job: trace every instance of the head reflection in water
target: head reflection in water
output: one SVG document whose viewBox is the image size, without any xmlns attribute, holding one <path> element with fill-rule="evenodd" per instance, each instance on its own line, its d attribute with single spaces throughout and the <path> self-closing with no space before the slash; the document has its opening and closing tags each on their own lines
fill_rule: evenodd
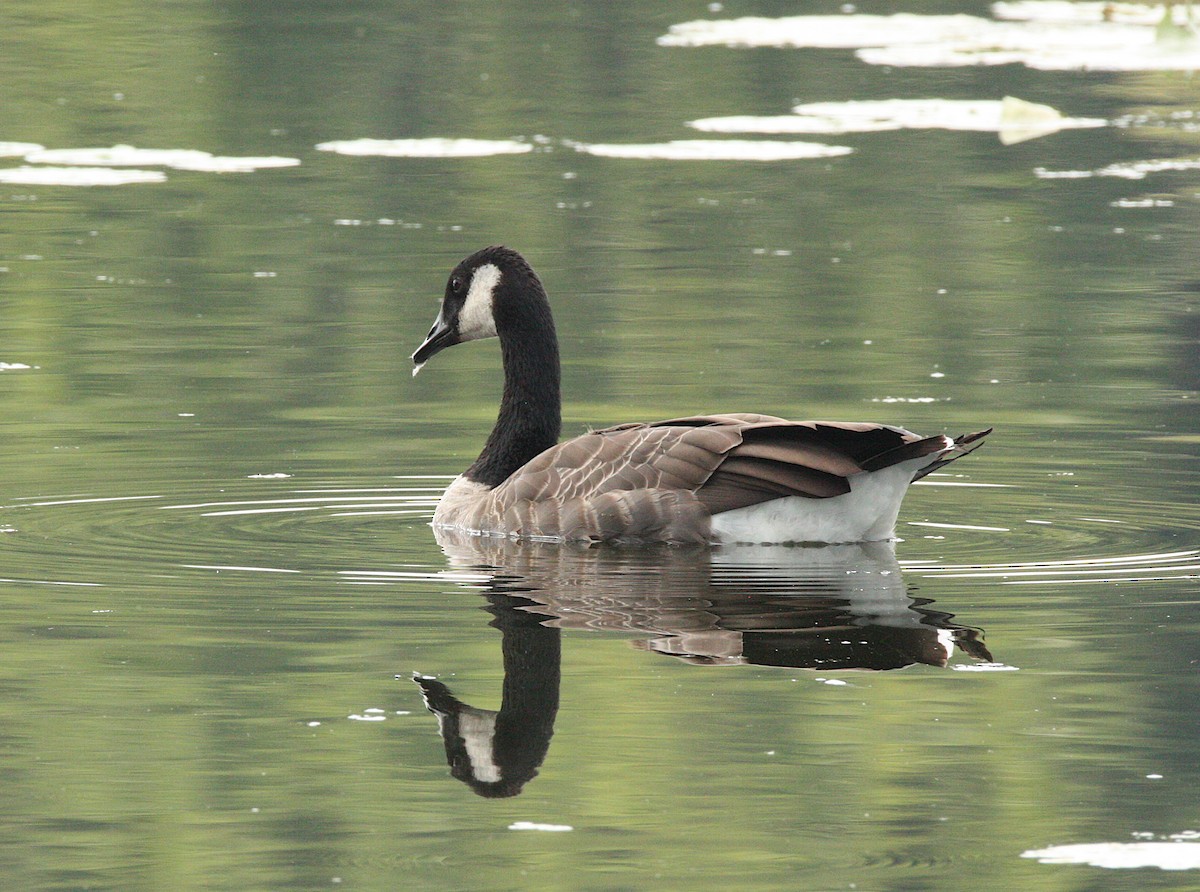
<svg viewBox="0 0 1200 892">
<path fill-rule="evenodd" d="M 439 542 L 453 565 L 492 573 L 484 587 L 494 627 L 500 630 L 504 672 L 502 703 L 498 711 L 479 709 L 460 702 L 441 681 L 420 674 L 415 678 L 429 710 L 437 716 L 452 774 L 484 797 L 516 796 L 537 773 L 548 751 L 559 702 L 561 629 L 616 630 L 640 634 L 633 646 L 700 665 L 723 666 L 747 664 L 819 670 L 892 670 L 915 664 L 946 667 L 956 648 L 973 660 L 992 661 L 979 630 L 956 624 L 951 614 L 931 609 L 931 601 L 911 598 L 889 543 L 808 548 L 771 547 L 704 549 L 675 548 L 613 549 L 516 542 L 437 531 Z"/>
<path fill-rule="evenodd" d="M 523 598 L 495 593 L 489 595 L 489 610 L 495 617 L 491 625 L 501 630 L 504 673 L 502 703 L 499 711 L 475 708 L 459 701 L 441 681 L 422 675 L 413 676 L 428 709 L 437 717 L 452 775 L 486 798 L 503 798 L 519 794 L 527 782 L 535 776 L 548 750 L 558 707 L 560 679 L 560 630 L 543 624 L 551 617 L 520 609 L 534 603 Z"/>
</svg>

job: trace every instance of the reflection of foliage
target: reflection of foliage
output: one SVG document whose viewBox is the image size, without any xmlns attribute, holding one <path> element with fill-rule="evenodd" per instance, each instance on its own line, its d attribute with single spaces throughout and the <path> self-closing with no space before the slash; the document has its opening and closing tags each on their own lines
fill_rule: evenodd
<svg viewBox="0 0 1200 892">
<path fill-rule="evenodd" d="M 660 164 L 588 158 L 562 148 L 526 157 L 452 161 L 328 158 L 311 151 L 321 138 L 408 135 L 555 136 L 623 141 L 686 137 L 685 120 L 702 114 L 788 108 L 794 99 L 841 98 L 850 61 L 821 53 L 666 51 L 652 46 L 663 19 L 632 7 L 595 14 L 586 8 L 571 29 L 531 8 L 525 16 L 481 7 L 424 22 L 372 3 L 335 17 L 254 4 L 228 7 L 224 18 L 173 28 L 170 46 L 105 40 L 103 19 L 74 23 L 79 40 L 125 50 L 71 59 L 53 80 L 26 79 L 7 134 L 57 147 L 118 142 L 301 156 L 304 169 L 227 179 L 175 173 L 165 187 L 87 193 L 49 193 L 10 219 L 0 255 L 46 257 L 17 265 L 3 279 L 10 319 L 27 318 L 25 339 L 8 349 L 53 350 L 71 358 L 51 375 L 23 382 L 42 406 L 71 402 L 93 422 L 202 408 L 226 421 L 274 420 L 303 445 L 314 417 L 379 419 L 378 407 L 414 398 L 399 366 L 454 258 L 483 242 L 509 240 L 544 268 L 566 342 L 568 417 L 576 424 L 743 405 L 794 414 L 859 414 L 863 399 L 948 395 L 988 382 L 1108 378 L 1113 387 L 1146 387 L 1148 354 L 1138 341 L 1162 325 L 1116 302 L 1137 274 L 1135 247 L 1094 220 L 1124 183 L 1088 184 L 1096 198 L 1082 202 L 1070 184 L 1036 185 L 1028 171 L 1056 145 L 1108 138 L 1101 133 L 985 157 L 960 151 L 964 138 L 924 132 L 861 137 L 856 155 L 827 164 Z M 916 426 L 975 415 L 960 404 L 868 408 Z M 415 393 L 440 396 L 478 388 L 479 366 L 441 369 Z M 1130 373 L 1093 367 L 1097 344 L 1116 337 L 1139 362 Z M 26 34 L 23 50 L 32 59 L 70 37 L 47 25 Z M 1081 404 L 1065 387 L 1037 407 L 1055 413 Z M 454 417 L 488 418 L 487 394 L 476 404 L 452 403 Z M 51 94 L 67 99 L 49 127 L 38 110 Z M 227 453 L 225 438 L 201 438 L 197 447 Z M 1119 314 L 1127 318 L 1120 330 L 1087 322 Z M 147 34 L 164 28 L 153 16 L 138 22 Z M 927 376 L 939 367 L 949 379 L 935 389 Z M 251 437 L 241 448 L 254 452 L 269 442 Z M 1096 255 L 1082 267 L 1072 258 L 1083 249 Z M 392 452 L 381 425 L 376 448 Z M 14 405 L 9 418 L 34 417 Z"/>
</svg>

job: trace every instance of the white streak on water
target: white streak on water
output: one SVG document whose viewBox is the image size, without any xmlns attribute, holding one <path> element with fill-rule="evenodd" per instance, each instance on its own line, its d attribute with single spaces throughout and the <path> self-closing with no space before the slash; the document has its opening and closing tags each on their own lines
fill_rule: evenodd
<svg viewBox="0 0 1200 892">
<path fill-rule="evenodd" d="M 392 511 L 356 511 L 336 512 L 328 515 L 334 517 L 358 517 L 381 516 L 418 516 L 427 515 L 428 511 L 400 510 Z M 430 502 L 429 507 L 435 506 L 436 502 Z"/>
<path fill-rule="evenodd" d="M 1200 869 L 1200 844 L 1180 841 L 1166 842 L 1116 842 L 1054 846 L 1042 849 L 1028 850 L 1022 853 L 1022 858 L 1032 858 L 1043 864 L 1081 864 L 1110 869 L 1129 869 L 1156 867 L 1165 870 L 1189 870 Z"/>
<path fill-rule="evenodd" d="M 1179 560 L 1193 560 L 1200 554 L 1200 550 L 1187 550 L 1177 552 L 1078 559 L 1055 561 L 1044 561 L 1022 562 L 997 565 L 971 565 L 967 564 L 945 565 L 931 565 L 914 562 L 901 562 L 902 567 L 909 570 L 934 571 L 950 571 L 961 570 L 1047 568 L 1113 566 L 1133 564 L 1169 563 Z"/>
<path fill-rule="evenodd" d="M 295 513 L 318 510 L 324 506 L 293 506 L 289 507 L 248 509 L 239 509 L 223 511 L 202 512 L 200 516 L 205 517 L 216 517 L 284 513 Z"/>
<path fill-rule="evenodd" d="M 872 65 L 934 67 L 1022 64 L 1037 70 L 1131 71 L 1146 70 L 1192 70 L 1200 68 L 1200 42 L 1190 38 L 1183 8 L 1174 9 L 1175 33 L 1161 38 L 1157 25 L 1164 15 L 1152 6 L 1094 3 L 1031 3 L 994 5 L 993 12 L 1010 20 L 1001 21 L 968 15 L 825 15 L 690 21 L 672 26 L 657 41 L 661 46 L 680 47 L 710 46 L 856 49 L 859 59 Z"/>
<path fill-rule="evenodd" d="M 1022 571 L 1006 570 L 954 573 L 938 573 L 927 578 L 954 579 L 996 579 L 1013 580 L 1006 584 L 1036 584 L 1052 579 L 1057 584 L 1065 584 L 1089 582 L 1125 583 L 1187 579 L 1198 578 L 1189 571 L 1200 570 L 1200 564 L 1156 567 L 1139 574 L 1136 569 L 1121 569 L 1128 575 L 1114 576 L 1114 568 L 1090 569 L 1071 568 L 1067 569 L 1045 569 Z"/>
<path fill-rule="evenodd" d="M 974 663 L 970 664 L 956 664 L 950 667 L 953 671 L 974 672 L 996 672 L 1019 671 L 1019 667 L 1007 665 L 1002 663 Z"/>
<path fill-rule="evenodd" d="M 491 581 L 492 576 L 487 574 L 453 571 L 418 572 L 414 571 L 396 571 L 344 570 L 338 572 L 338 576 L 347 576 L 375 580 L 404 581 L 446 581 L 466 583 L 485 583 Z"/>
<path fill-rule="evenodd" d="M 296 494 L 337 493 L 351 494 L 356 493 L 389 493 L 396 494 L 441 492 L 444 487 L 387 487 L 365 488 L 333 488 L 311 489 L 299 489 L 291 491 Z M 436 478 L 450 480 L 449 476 Z"/>
<path fill-rule="evenodd" d="M 1154 27 L 1162 21 L 1164 12 L 1162 5 L 1105 0 L 1094 2 L 1076 2 L 1072 0 L 1014 0 L 1014 2 L 994 2 L 990 9 L 998 19 L 1016 21 L 1067 24 L 1113 22 L 1135 24 Z M 1175 21 L 1182 22 L 1184 17 L 1174 12 Z"/>
<path fill-rule="evenodd" d="M 298 570 L 248 566 L 224 565 L 208 565 L 182 564 L 183 567 L 194 569 L 201 569 L 223 571 L 238 571 L 251 572 L 274 573 L 297 574 L 303 572 Z"/>
<path fill-rule="evenodd" d="M 166 182 L 166 176 L 159 171 L 132 169 L 117 171 L 106 168 L 80 167 L 39 167 L 23 166 L 16 168 L 0 169 L 0 183 L 27 185 L 54 185 L 84 187 L 107 186 Z"/>
<path fill-rule="evenodd" d="M 1054 585 L 1087 584 L 1103 583 L 1108 584 L 1137 584 L 1151 582 L 1161 582 L 1200 579 L 1200 575 L 1142 575 L 1140 576 L 1110 576 L 1092 579 L 1054 579 Z M 1001 583 L 1005 585 L 1029 585 L 1044 584 L 1044 580 L 1034 579 L 1032 580 L 1007 580 Z"/>
<path fill-rule="evenodd" d="M 41 507 L 78 504 L 150 500 L 160 499 L 164 497 L 157 495 L 147 495 L 145 496 L 105 497 L 68 499 L 48 501 L 31 502 L 25 503 L 29 507 Z"/>
<path fill-rule="evenodd" d="M 1041 167 L 1034 167 L 1034 175 L 1041 179 L 1078 179 L 1094 177 L 1114 177 L 1132 180 L 1140 180 L 1151 174 L 1169 171 L 1187 171 L 1200 169 L 1200 157 L 1185 157 L 1170 159 L 1154 159 L 1114 163 L 1094 170 L 1052 170 Z"/>
<path fill-rule="evenodd" d="M 23 156 L 31 152 L 38 151 L 44 148 L 42 145 L 38 144 L 18 142 L 8 142 L 0 141 L 0 157 L 18 157 Z"/>
<path fill-rule="evenodd" d="M 275 156 L 258 157 L 248 156 L 243 157 L 215 156 L 208 152 L 188 149 L 144 149 L 126 145 L 116 145 L 111 147 L 48 149 L 31 152 L 25 155 L 25 161 L 32 164 L 79 165 L 94 167 L 134 167 L 138 166 L 165 167 L 178 170 L 221 173 L 238 172 L 251 172 L 261 169 L 299 166 L 299 159 Z"/>
<path fill-rule="evenodd" d="M 521 154 L 531 152 L 534 147 L 529 143 L 511 140 L 494 140 L 449 138 L 396 139 L 392 140 L 363 138 L 351 140 L 340 140 L 325 142 L 316 145 L 317 150 L 352 156 L 370 156 L 432 158 L 482 157 L 509 154 Z"/>
<path fill-rule="evenodd" d="M 701 161 L 705 160 L 762 162 L 826 158 L 850 154 L 854 150 L 849 147 L 798 141 L 738 140 L 678 140 L 664 143 L 642 144 L 594 144 L 578 143 L 572 144 L 577 151 L 597 156 L 622 159 L 652 160 Z"/>
<path fill-rule="evenodd" d="M 1011 96 L 1000 100 L 899 99 L 809 103 L 795 106 L 791 115 L 763 117 L 741 116 L 706 118 L 689 122 L 693 128 L 707 132 L 737 133 L 741 132 L 831 134 L 854 132 L 892 131 L 902 129 L 940 129 L 999 133 L 1008 143 L 1045 135 L 1064 129 L 1101 127 L 1109 123 L 1103 118 L 1067 118 L 1051 106 L 1029 103 Z"/>
<path fill-rule="evenodd" d="M 299 505 L 279 507 L 251 508 L 203 512 L 200 516 L 209 517 L 308 512 L 318 510 L 326 510 L 333 512 L 339 509 L 353 509 L 359 506 L 352 504 L 329 504 L 327 505 Z M 392 507 L 410 509 L 417 507 L 433 508 L 437 503 L 435 499 L 427 501 L 408 501 L 391 506 L 385 505 L 374 505 L 375 508 Z M 357 516 L 365 514 L 378 513 L 400 514 L 404 513 L 416 515 L 428 512 L 411 510 L 406 512 L 398 511 L 380 512 L 353 511 L 342 513 L 333 513 L 329 516 Z"/>
<path fill-rule="evenodd" d="M 953 529 L 973 531 L 1011 532 L 1010 528 L 1005 528 L 986 526 L 929 522 L 908 522 L 908 525 L 915 526 L 945 529 Z"/>
<path fill-rule="evenodd" d="M 907 572 L 923 574 L 928 578 L 951 579 L 999 579 L 1003 585 L 1078 584 L 1126 584 L 1186 580 L 1200 578 L 1200 563 L 1195 563 L 1200 551 L 1189 550 L 1169 553 L 1118 556 L 1054 561 L 1041 561 L 994 565 L 942 565 L 907 562 L 901 564 Z"/>
<path fill-rule="evenodd" d="M 528 830 L 548 832 L 568 832 L 574 829 L 571 825 L 562 825 L 524 821 L 518 821 L 509 825 L 507 829 L 514 830 Z"/>
<path fill-rule="evenodd" d="M 60 586 L 83 587 L 106 587 L 100 583 L 61 581 L 0 578 L 0 583 L 9 583 L 25 585 L 39 585 Z"/>
<path fill-rule="evenodd" d="M 207 508 L 228 508 L 234 506 L 248 506 L 253 505 L 276 506 L 305 503 L 333 503 L 327 507 L 354 507 L 354 505 L 337 504 L 346 502 L 347 498 L 343 495 L 331 496 L 322 497 L 288 498 L 257 500 L 237 500 L 165 505 L 158 506 L 158 510 L 202 509 Z M 356 499 L 356 503 L 368 503 L 395 502 L 397 495 L 388 496 L 361 496 Z M 162 498 L 156 496 L 143 498 Z M 385 493 L 389 490 L 379 490 Z"/>
</svg>

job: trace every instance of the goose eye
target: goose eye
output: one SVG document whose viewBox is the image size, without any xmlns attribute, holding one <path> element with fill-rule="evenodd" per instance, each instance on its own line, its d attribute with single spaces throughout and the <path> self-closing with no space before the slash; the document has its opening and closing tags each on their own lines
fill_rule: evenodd
<svg viewBox="0 0 1200 892">
<path fill-rule="evenodd" d="M 460 293 L 463 289 L 463 281 L 460 277 L 454 276 L 450 282 L 450 288 L 455 294 Z"/>
</svg>

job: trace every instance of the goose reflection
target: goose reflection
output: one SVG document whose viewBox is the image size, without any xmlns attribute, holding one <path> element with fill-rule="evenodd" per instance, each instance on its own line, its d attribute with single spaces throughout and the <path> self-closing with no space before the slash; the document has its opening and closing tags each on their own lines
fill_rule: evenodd
<svg viewBox="0 0 1200 892">
<path fill-rule="evenodd" d="M 494 627 L 500 629 L 504 676 L 500 710 L 478 709 L 462 702 L 437 678 L 416 675 L 427 708 L 437 716 L 452 774 L 484 797 L 516 796 L 536 773 L 548 751 L 559 703 L 561 629 L 617 630 L 643 635 L 633 646 L 699 665 L 720 666 L 747 664 L 818 670 L 892 670 L 915 664 L 946 667 L 956 647 L 975 660 L 992 661 L 979 630 L 954 623 L 951 614 L 932 609 L 932 601 L 910 596 L 890 543 L 872 543 L 815 547 L 733 546 L 716 549 L 665 547 L 617 549 L 510 541 L 438 529 L 437 540 L 453 566 L 483 572 L 487 581 L 462 584 L 483 590 Z"/>
</svg>

